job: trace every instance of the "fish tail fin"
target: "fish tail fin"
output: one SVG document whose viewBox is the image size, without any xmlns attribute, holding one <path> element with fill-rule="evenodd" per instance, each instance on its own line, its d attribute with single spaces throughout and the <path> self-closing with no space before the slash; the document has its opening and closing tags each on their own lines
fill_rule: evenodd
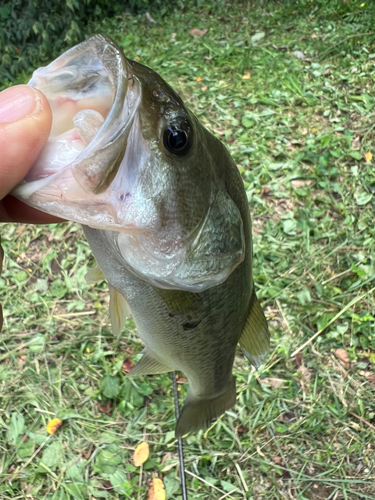
<svg viewBox="0 0 375 500">
<path fill-rule="evenodd" d="M 228 389 L 218 397 L 205 399 L 196 397 L 188 393 L 188 395 L 178 420 L 175 433 L 177 437 L 181 437 L 188 433 L 200 430 L 208 427 L 213 419 L 217 418 L 234 405 L 236 400 L 236 383 L 235 378 L 233 375 L 228 388 Z"/>
<path fill-rule="evenodd" d="M 270 346 L 270 336 L 266 319 L 263 311 L 255 294 L 255 290 L 253 290 L 252 300 L 250 310 L 242 333 L 239 342 L 246 356 L 253 365 L 257 368 L 261 365 L 265 358 Z"/>
</svg>

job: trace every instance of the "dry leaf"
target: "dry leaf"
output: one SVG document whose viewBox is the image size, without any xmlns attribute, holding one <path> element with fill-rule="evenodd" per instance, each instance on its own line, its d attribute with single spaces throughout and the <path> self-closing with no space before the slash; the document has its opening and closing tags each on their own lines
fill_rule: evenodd
<svg viewBox="0 0 375 500">
<path fill-rule="evenodd" d="M 52 420 L 47 424 L 46 429 L 47 433 L 51 434 L 52 435 L 60 428 L 63 422 L 60 419 L 56 418 Z"/>
<path fill-rule="evenodd" d="M 367 381 L 371 383 L 373 385 L 375 385 L 375 374 L 367 371 L 361 371 L 360 374 L 365 377 Z"/>
<path fill-rule="evenodd" d="M 111 411 L 112 401 L 108 400 L 107 402 L 101 405 L 98 405 L 98 410 L 103 413 L 109 416 L 111 415 Z"/>
<path fill-rule="evenodd" d="M 151 483 L 150 490 L 149 488 L 148 495 L 148 500 L 164 500 L 166 499 L 166 495 L 164 485 L 162 480 L 158 478 L 154 477 Z"/>
<path fill-rule="evenodd" d="M 135 466 L 138 467 L 142 465 L 148 459 L 149 455 L 149 447 L 148 443 L 143 442 L 136 447 L 133 457 L 133 461 Z"/>
<path fill-rule="evenodd" d="M 174 462 L 164 466 L 161 470 L 160 472 L 164 473 L 167 472 L 176 467 L 180 464 L 179 463 L 177 460 L 176 462 Z"/>
<path fill-rule="evenodd" d="M 287 412 L 283 414 L 282 413 L 280 422 L 281 421 L 288 423 L 297 420 L 297 415 L 293 412 Z"/>
<path fill-rule="evenodd" d="M 295 179 L 297 180 L 292 180 L 291 183 L 294 187 L 299 188 L 311 185 L 314 182 L 311 180 L 301 180 Z"/>
<path fill-rule="evenodd" d="M 301 51 L 297 50 L 293 52 L 293 54 L 296 58 L 300 59 L 304 59 L 305 58 L 305 54 Z"/>
<path fill-rule="evenodd" d="M 372 156 L 373 157 L 371 152 L 367 152 L 365 155 L 365 158 L 366 162 L 370 162 L 372 160 Z"/>
<path fill-rule="evenodd" d="M 200 89 L 203 91 L 204 91 L 208 90 L 208 86 L 204 86 Z"/>
<path fill-rule="evenodd" d="M 303 354 L 299 353 L 295 355 L 294 360 L 297 367 L 297 368 L 301 366 L 302 364 L 302 355 Z"/>
<path fill-rule="evenodd" d="M 320 36 L 318 34 L 314 33 L 311 35 L 311 38 L 317 38 Z"/>
<path fill-rule="evenodd" d="M 164 456 L 161 462 L 162 466 L 163 465 L 165 464 L 167 460 L 172 460 L 173 458 L 173 457 L 172 453 L 168 452 L 167 452 Z"/>
<path fill-rule="evenodd" d="M 251 75 L 249 72 L 247 73 L 245 73 L 242 77 L 242 79 L 247 80 L 245 79 L 250 79 Z"/>
<path fill-rule="evenodd" d="M 347 353 L 345 349 L 340 348 L 335 351 L 335 355 L 340 362 L 347 368 L 349 368 L 350 364 L 350 360 Z"/>
<path fill-rule="evenodd" d="M 189 33 L 192 37 L 203 37 L 208 31 L 208 29 L 203 29 L 203 30 L 195 28 L 195 29 L 190 30 Z"/>
<path fill-rule="evenodd" d="M 351 145 L 352 149 L 359 149 L 361 145 L 361 141 L 360 136 L 355 136 L 353 140 L 352 139 L 352 143 Z"/>
<path fill-rule="evenodd" d="M 22 355 L 18 357 L 17 360 L 18 367 L 21 368 L 23 367 L 27 360 L 27 355 Z"/>
<path fill-rule="evenodd" d="M 133 361 L 129 358 L 128 358 L 124 360 L 122 367 L 125 372 L 129 373 L 134 366 L 134 365 Z"/>
<path fill-rule="evenodd" d="M 311 374 L 308 368 L 301 364 L 302 365 L 298 367 L 297 371 L 300 377 L 301 384 L 305 383 L 309 384 L 311 379 Z"/>
<path fill-rule="evenodd" d="M 275 460 L 275 464 L 281 467 L 281 474 L 283 479 L 290 479 L 291 477 L 291 476 L 288 470 L 287 471 L 281 457 L 276 457 Z"/>
<path fill-rule="evenodd" d="M 237 431 L 239 435 L 243 435 L 246 431 L 246 428 L 244 426 L 240 425 L 237 429 Z"/>
<path fill-rule="evenodd" d="M 280 387 L 280 386 L 286 381 L 281 379 L 275 378 L 265 378 L 260 381 L 266 385 L 268 385 L 275 389 Z"/>
<path fill-rule="evenodd" d="M 152 24 L 156 24 L 156 22 L 152 17 L 149 12 L 146 12 L 146 17 L 148 21 Z"/>
</svg>

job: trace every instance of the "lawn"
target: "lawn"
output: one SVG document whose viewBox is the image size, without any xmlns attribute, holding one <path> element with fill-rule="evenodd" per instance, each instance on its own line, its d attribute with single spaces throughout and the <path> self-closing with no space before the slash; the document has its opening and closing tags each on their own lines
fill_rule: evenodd
<svg viewBox="0 0 375 500">
<path fill-rule="evenodd" d="M 237 404 L 207 431 L 183 439 L 189 499 L 318 500 L 375 499 L 375 169 L 375 91 L 375 6 L 369 1 L 212 2 L 204 1 L 150 11 L 155 24 L 144 14 L 125 14 L 90 27 L 91 33 L 100 32 L 112 36 L 128 56 L 156 70 L 177 91 L 205 125 L 227 145 L 243 177 L 253 221 L 255 286 L 269 322 L 272 337 L 270 355 L 259 371 L 251 369 L 239 349 L 235 365 L 238 395 Z M 124 376 L 143 348 L 131 319 L 118 339 L 111 332 L 108 313 L 109 294 L 105 283 L 89 286 L 83 277 L 95 261 L 78 225 L 69 223 L 53 226 L 2 225 L 0 229 L 5 255 L 4 269 L 0 281 L 0 299 L 4 309 L 4 325 L 0 340 L 0 499 L 58 500 L 153 499 L 149 491 L 153 478 L 163 479 L 167 499 L 182 499 L 176 446 L 172 380 L 170 374 L 127 380 Z M 149 443 L 150 457 L 141 467 L 134 465 L 133 452 L 140 442 Z M 47 433 L 46 424 L 56 417 L 64 423 L 53 435 Z M 178 379 L 181 402 L 187 390 L 182 376 Z M 208 30 L 203 36 L 192 36 L 191 29 Z"/>
</svg>

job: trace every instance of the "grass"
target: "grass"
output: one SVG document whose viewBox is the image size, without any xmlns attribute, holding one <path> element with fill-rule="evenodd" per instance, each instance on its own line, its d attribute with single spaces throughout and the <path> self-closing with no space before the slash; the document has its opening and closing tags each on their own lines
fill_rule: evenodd
<svg viewBox="0 0 375 500">
<path fill-rule="evenodd" d="M 375 179 L 374 164 L 365 153 L 375 154 L 373 82 L 375 77 L 374 8 L 370 2 L 307 2 L 198 2 L 187 8 L 153 10 L 154 25 L 144 15 L 117 17 L 92 27 L 92 31 L 112 35 L 128 55 L 157 70 L 180 94 L 205 125 L 226 143 L 243 176 L 253 218 L 255 283 L 272 331 L 272 349 L 267 363 L 257 372 L 251 370 L 239 351 L 235 365 L 238 390 L 237 405 L 207 431 L 184 440 L 189 499 L 335 500 L 375 499 L 374 443 L 375 439 L 375 308 L 374 301 L 375 249 L 374 205 Z M 87 499 L 146 499 L 152 475 L 162 476 L 169 499 L 181 499 L 174 427 L 172 382 L 169 375 L 124 380 L 126 366 L 136 359 L 142 347 L 130 320 L 120 339 L 111 334 L 108 315 L 108 291 L 104 285 L 88 286 L 83 277 L 94 259 L 78 225 L 64 224 L 57 226 L 2 225 L 1 232 L 6 256 L 0 291 L 5 319 L 0 345 L 0 495 L 2 499 L 82 500 Z M 150 456 L 141 469 L 132 463 L 133 450 L 141 440 L 150 443 Z M 53 437 L 46 434 L 45 425 L 56 416 L 65 422 Z M 188 35 L 192 28 L 209 29 L 202 38 Z M 187 388 L 179 383 L 182 398 Z"/>
</svg>

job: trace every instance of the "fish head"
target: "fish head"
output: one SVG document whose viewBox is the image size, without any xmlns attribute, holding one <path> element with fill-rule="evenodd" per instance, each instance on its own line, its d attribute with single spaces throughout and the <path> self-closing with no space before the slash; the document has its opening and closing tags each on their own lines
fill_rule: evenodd
<svg viewBox="0 0 375 500">
<path fill-rule="evenodd" d="M 52 109 L 53 125 L 47 145 L 23 181 L 12 193 L 26 203 L 45 212 L 78 222 L 104 232 L 115 258 L 119 259 L 134 273 L 157 287 L 198 292 L 223 282 L 245 257 L 244 227 L 240 211 L 226 188 L 223 163 L 232 161 L 222 144 L 208 132 L 185 106 L 181 99 L 156 72 L 126 57 L 109 37 L 98 35 L 65 52 L 49 65 L 36 71 L 28 84 L 45 93 Z"/>
</svg>

